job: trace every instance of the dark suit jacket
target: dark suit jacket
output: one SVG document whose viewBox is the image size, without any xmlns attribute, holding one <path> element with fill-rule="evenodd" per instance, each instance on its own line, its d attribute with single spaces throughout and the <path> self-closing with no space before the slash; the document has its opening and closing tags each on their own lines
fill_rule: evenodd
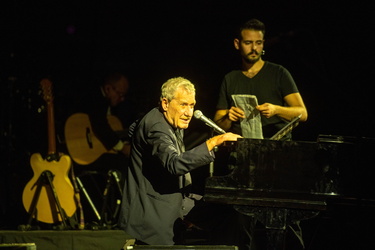
<svg viewBox="0 0 375 250">
<path fill-rule="evenodd" d="M 183 197 L 180 189 L 179 180 L 183 175 L 198 167 L 209 164 L 214 158 L 213 154 L 209 152 L 205 143 L 199 145 L 191 150 L 180 153 L 174 128 L 168 123 L 159 109 L 155 108 L 145 115 L 136 127 L 132 139 L 132 148 L 127 178 L 125 182 L 122 205 L 119 224 L 125 231 L 137 239 L 149 244 L 160 245 L 173 245 L 173 226 L 176 219 L 182 217 L 183 201 Z"/>
</svg>

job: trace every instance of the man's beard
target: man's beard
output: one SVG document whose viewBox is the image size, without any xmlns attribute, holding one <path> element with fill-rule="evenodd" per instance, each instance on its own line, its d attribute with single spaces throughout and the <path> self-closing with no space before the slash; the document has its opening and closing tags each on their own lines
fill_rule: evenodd
<svg viewBox="0 0 375 250">
<path fill-rule="evenodd" d="M 243 57 L 246 63 L 253 64 L 260 60 L 261 56 L 258 55 L 260 54 L 256 51 L 251 51 L 250 53 Z M 248 57 L 252 54 L 254 53 L 258 56 L 254 58 L 252 58 Z"/>
</svg>

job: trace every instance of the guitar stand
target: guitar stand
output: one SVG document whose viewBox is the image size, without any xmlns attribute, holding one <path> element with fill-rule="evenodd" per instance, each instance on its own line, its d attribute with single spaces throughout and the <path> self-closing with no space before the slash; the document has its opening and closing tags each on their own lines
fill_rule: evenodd
<svg viewBox="0 0 375 250">
<path fill-rule="evenodd" d="M 49 171 L 47 170 L 42 172 L 34 186 L 36 185 L 37 186 L 28 213 L 30 214 L 27 225 L 20 225 L 19 228 L 21 231 L 31 230 L 32 226 L 31 226 L 34 216 L 37 221 L 37 205 L 40 195 L 42 187 L 46 185 L 50 190 L 52 192 L 55 203 L 57 207 L 57 211 L 54 215 L 54 220 L 58 222 L 58 216 L 56 215 L 60 214 L 61 218 L 61 221 L 62 225 L 60 229 L 68 229 L 68 227 L 66 223 L 66 215 L 60 204 L 56 190 L 53 184 L 53 174 Z"/>
<path fill-rule="evenodd" d="M 81 180 L 79 176 L 74 177 L 76 178 L 79 189 L 81 190 L 95 215 L 97 222 L 93 222 L 93 224 L 88 226 L 96 230 L 101 228 L 105 228 L 107 229 L 115 226 L 114 222 L 116 222 L 117 216 L 120 208 L 122 195 L 122 191 L 119 174 L 116 170 L 111 170 L 107 172 L 106 185 L 103 192 L 102 198 L 102 202 L 101 213 L 99 213 L 95 205 Z M 116 199 L 115 209 L 112 209 L 109 203 L 109 194 L 116 189 L 117 189 L 120 197 Z M 84 171 L 80 176 L 86 175 L 90 176 L 93 174 L 99 174 L 95 171 Z"/>
<path fill-rule="evenodd" d="M 96 208 L 89 195 L 84 186 L 82 182 L 78 176 L 74 177 L 76 178 L 78 184 L 81 191 L 82 191 L 86 198 L 90 206 L 95 214 L 96 218 L 97 216 L 98 221 L 101 221 L 101 217 Z"/>
<path fill-rule="evenodd" d="M 122 195 L 122 190 L 120 180 L 120 178 L 117 171 L 115 170 L 109 170 L 107 174 L 107 183 L 103 193 L 103 201 L 101 213 L 101 218 L 100 223 L 103 227 L 107 223 L 113 226 L 116 224 L 112 224 L 117 218 L 119 211 L 121 203 Z M 116 198 L 116 203 L 115 207 L 113 211 L 108 203 L 108 195 L 111 188 L 112 186 L 112 189 L 117 188 L 117 189 L 119 193 L 120 197 Z M 111 216 L 111 218 L 108 217 Z"/>
</svg>

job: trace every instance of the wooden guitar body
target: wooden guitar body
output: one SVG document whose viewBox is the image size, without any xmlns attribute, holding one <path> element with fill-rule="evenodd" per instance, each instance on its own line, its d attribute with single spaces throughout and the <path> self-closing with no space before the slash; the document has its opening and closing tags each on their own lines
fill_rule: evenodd
<svg viewBox="0 0 375 250">
<path fill-rule="evenodd" d="M 71 165 L 71 158 L 66 155 L 62 155 L 58 161 L 53 160 L 49 161 L 45 159 L 38 153 L 35 153 L 31 156 L 30 161 L 33 172 L 33 178 L 29 181 L 25 187 L 22 198 L 25 209 L 29 211 L 37 186 L 38 179 L 44 171 L 50 171 L 53 175 L 53 182 L 52 182 L 58 197 L 61 202 L 61 206 L 65 212 L 66 215 L 70 217 L 76 212 L 76 205 L 74 197 L 74 190 L 69 178 L 68 175 Z M 46 223 L 56 223 L 62 220 L 61 216 L 57 212 L 58 210 L 52 191 L 44 185 L 41 188 L 40 196 L 37 205 L 36 219 Z"/>
<path fill-rule="evenodd" d="M 67 147 L 69 154 L 75 162 L 81 165 L 87 165 L 92 163 L 99 158 L 102 154 L 107 153 L 117 153 L 114 151 L 108 151 L 104 146 L 100 140 L 96 137 L 91 126 L 90 120 L 88 115 L 84 113 L 75 113 L 68 118 L 65 124 L 65 138 Z M 111 115 L 107 117 L 107 118 L 112 130 L 117 131 L 123 130 L 121 122 L 117 117 Z"/>
</svg>

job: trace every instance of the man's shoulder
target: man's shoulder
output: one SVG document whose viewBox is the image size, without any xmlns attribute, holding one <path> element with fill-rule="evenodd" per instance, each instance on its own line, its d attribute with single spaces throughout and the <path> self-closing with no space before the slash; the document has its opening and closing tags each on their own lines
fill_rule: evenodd
<svg viewBox="0 0 375 250">
<path fill-rule="evenodd" d="M 228 83 L 232 82 L 233 81 L 238 81 L 239 78 L 243 77 L 243 74 L 241 70 L 233 70 L 229 72 L 224 76 L 225 81 Z"/>
<path fill-rule="evenodd" d="M 158 108 L 153 108 L 145 114 L 141 116 L 141 117 L 131 124 L 129 129 L 132 135 L 137 130 L 139 131 L 143 131 L 145 128 L 146 130 L 148 129 L 156 123 L 160 122 L 162 115 Z"/>
<path fill-rule="evenodd" d="M 144 115 L 140 122 L 141 124 L 142 122 L 143 126 L 149 127 L 164 121 L 165 120 L 162 113 L 159 109 L 159 108 L 156 107 L 152 109 L 149 112 Z"/>
<path fill-rule="evenodd" d="M 265 60 L 264 68 L 268 70 L 286 70 L 286 68 L 280 64 L 272 62 L 266 61 Z"/>
<path fill-rule="evenodd" d="M 152 134 L 156 132 L 166 133 L 170 133 L 171 129 L 171 124 L 170 126 L 164 117 L 163 113 L 158 109 L 160 108 L 154 108 L 149 111 L 149 112 L 145 114 L 141 120 L 134 125 L 133 126 L 133 132 L 139 136 L 143 136 Z"/>
</svg>

